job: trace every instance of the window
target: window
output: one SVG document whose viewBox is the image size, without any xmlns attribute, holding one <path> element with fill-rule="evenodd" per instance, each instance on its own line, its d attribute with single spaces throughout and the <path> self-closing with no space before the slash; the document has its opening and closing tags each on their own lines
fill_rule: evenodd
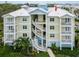
<svg viewBox="0 0 79 59">
<path fill-rule="evenodd" d="M 27 18 L 23 18 L 23 21 L 27 21 Z"/>
<path fill-rule="evenodd" d="M 7 18 L 7 22 L 13 22 L 13 18 Z"/>
<path fill-rule="evenodd" d="M 71 39 L 71 36 L 65 36 L 65 39 Z"/>
<path fill-rule="evenodd" d="M 50 18 L 50 21 L 54 21 L 54 18 Z"/>
<path fill-rule="evenodd" d="M 38 45 L 39 45 L 43 44 L 41 43 L 41 39 L 38 39 Z"/>
<path fill-rule="evenodd" d="M 50 37 L 55 37 L 55 35 L 54 34 L 50 34 Z"/>
<path fill-rule="evenodd" d="M 54 29 L 54 26 L 50 26 L 50 29 Z"/>
<path fill-rule="evenodd" d="M 68 23 L 66 22 L 70 22 L 71 19 L 69 18 L 65 18 L 65 22 Z"/>
<path fill-rule="evenodd" d="M 14 27 L 12 26 L 8 26 L 9 31 L 10 30 L 14 30 Z"/>
<path fill-rule="evenodd" d="M 23 29 L 27 29 L 27 26 L 25 25 L 23 25 Z"/>
<path fill-rule="evenodd" d="M 27 37 L 27 33 L 23 33 L 23 37 Z"/>
<path fill-rule="evenodd" d="M 65 31 L 71 31 L 71 28 L 69 27 L 65 27 Z"/>
</svg>

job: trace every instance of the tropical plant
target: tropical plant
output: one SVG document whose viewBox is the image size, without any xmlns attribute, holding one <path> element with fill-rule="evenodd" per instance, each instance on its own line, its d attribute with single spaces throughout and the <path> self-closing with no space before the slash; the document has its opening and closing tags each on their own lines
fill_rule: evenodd
<svg viewBox="0 0 79 59">
<path fill-rule="evenodd" d="M 56 44 L 52 44 L 51 48 L 54 50 L 56 50 L 57 49 Z"/>
<path fill-rule="evenodd" d="M 19 37 L 16 41 L 15 39 L 14 46 L 15 51 L 16 50 L 20 50 L 25 52 L 26 51 L 29 55 L 29 50 L 31 46 L 31 42 L 29 41 L 31 41 L 28 37 L 26 38 Z"/>
<path fill-rule="evenodd" d="M 78 49 L 79 47 L 79 35 L 78 33 L 75 37 L 75 45 Z"/>
</svg>

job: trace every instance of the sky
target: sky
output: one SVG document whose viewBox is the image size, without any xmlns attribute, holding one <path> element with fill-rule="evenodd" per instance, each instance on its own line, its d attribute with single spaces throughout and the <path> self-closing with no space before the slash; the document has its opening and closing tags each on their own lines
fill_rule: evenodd
<svg viewBox="0 0 79 59">
<path fill-rule="evenodd" d="M 30 4 L 32 1 L 32 3 L 36 1 L 39 2 L 39 1 L 43 2 L 46 1 L 51 2 L 51 1 L 55 3 L 58 3 L 56 2 L 61 3 L 73 3 L 71 4 L 75 3 L 79 3 L 79 0 L 0 0 L 0 3 L 5 3 L 3 2 L 8 1 L 8 3 L 12 3 L 17 4 L 18 2 L 18 4 L 22 3 L 22 4 L 30 1 Z"/>
</svg>

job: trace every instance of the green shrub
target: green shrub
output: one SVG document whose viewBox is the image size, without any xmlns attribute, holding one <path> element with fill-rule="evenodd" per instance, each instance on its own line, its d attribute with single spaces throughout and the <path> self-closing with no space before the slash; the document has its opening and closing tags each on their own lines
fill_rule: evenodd
<svg viewBox="0 0 79 59">
<path fill-rule="evenodd" d="M 52 44 L 51 48 L 54 50 L 58 49 L 58 47 L 56 47 L 56 44 Z"/>
</svg>

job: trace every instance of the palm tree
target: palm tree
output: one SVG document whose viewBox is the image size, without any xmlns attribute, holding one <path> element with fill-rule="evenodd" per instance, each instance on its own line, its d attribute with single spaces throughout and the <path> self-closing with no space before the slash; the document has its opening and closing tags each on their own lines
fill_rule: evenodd
<svg viewBox="0 0 79 59">
<path fill-rule="evenodd" d="M 31 46 L 31 41 L 30 43 L 31 39 L 30 39 L 27 37 L 28 38 L 19 37 L 16 41 L 15 39 L 14 46 L 15 49 L 20 48 L 22 52 L 23 50 L 25 52 L 26 50 L 29 55 L 29 49 Z"/>
</svg>

